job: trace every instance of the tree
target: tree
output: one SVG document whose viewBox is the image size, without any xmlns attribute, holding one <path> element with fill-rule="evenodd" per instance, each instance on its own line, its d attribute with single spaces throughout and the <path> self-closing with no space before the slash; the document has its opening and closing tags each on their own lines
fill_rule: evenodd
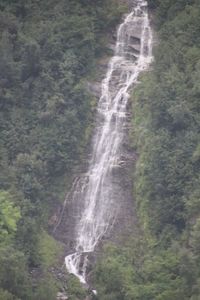
<svg viewBox="0 0 200 300">
<path fill-rule="evenodd" d="M 19 208 L 15 207 L 13 201 L 12 197 L 9 192 L 1 190 L 0 193 L 0 243 L 5 242 L 13 236 L 17 229 L 17 223 L 21 217 Z"/>
</svg>

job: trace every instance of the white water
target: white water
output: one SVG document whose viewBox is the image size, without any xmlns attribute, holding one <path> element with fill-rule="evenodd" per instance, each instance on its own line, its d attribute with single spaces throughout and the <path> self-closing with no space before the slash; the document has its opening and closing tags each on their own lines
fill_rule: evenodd
<svg viewBox="0 0 200 300">
<path fill-rule="evenodd" d="M 86 283 L 86 275 L 89 253 L 93 252 L 98 243 L 112 225 L 117 214 L 121 199 L 117 199 L 117 189 L 116 184 L 113 179 L 113 169 L 119 165 L 120 157 L 122 150 L 122 143 L 124 135 L 124 126 L 126 123 L 126 109 L 130 87 L 137 83 L 138 76 L 142 71 L 147 69 L 152 60 L 152 32 L 149 23 L 147 8 L 147 2 L 142 0 L 137 0 L 131 13 L 125 19 L 118 29 L 115 53 L 109 63 L 107 73 L 105 78 L 102 82 L 102 87 L 101 96 L 98 105 L 98 123 L 93 141 L 92 155 L 88 172 L 76 188 L 72 200 L 81 199 L 82 206 L 80 216 L 75 228 L 75 250 L 73 254 L 67 256 L 65 259 L 66 266 L 69 272 L 77 276 L 82 283 Z"/>
</svg>

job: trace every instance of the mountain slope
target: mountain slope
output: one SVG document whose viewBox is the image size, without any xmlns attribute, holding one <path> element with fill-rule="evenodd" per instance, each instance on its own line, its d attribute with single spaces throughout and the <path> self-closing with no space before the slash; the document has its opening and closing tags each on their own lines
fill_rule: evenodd
<svg viewBox="0 0 200 300">
<path fill-rule="evenodd" d="M 200 158 L 199 153 L 200 137 L 199 133 L 200 123 L 199 111 L 200 95 L 199 91 L 200 69 L 200 41 L 199 37 L 200 23 L 200 6 L 199 1 L 188 1 L 182 0 L 174 2 L 175 1 L 150 1 L 150 5 L 153 10 L 153 19 L 158 36 L 158 43 L 155 47 L 153 69 L 141 78 L 141 83 L 133 93 L 132 106 L 133 110 L 132 127 L 130 138 L 133 148 L 138 152 L 139 156 L 136 167 L 133 171 L 134 183 L 134 197 L 137 207 L 137 211 L 143 231 L 143 236 L 131 236 L 123 248 L 112 245 L 106 247 L 103 257 L 97 266 L 95 274 L 96 282 L 100 292 L 99 299 L 117 299 L 124 300 L 139 299 L 144 300 L 199 299 L 200 259 L 199 251 L 200 239 L 199 233 L 200 223 L 200 199 L 199 176 Z"/>
<path fill-rule="evenodd" d="M 116 0 L 99 0 L 94 2 L 89 0 L 30 1 L 0 0 L 0 65 L 1 69 L 0 80 L 0 163 L 1 170 L 0 184 L 0 299 L 6 300 L 11 299 L 55 299 L 56 290 L 60 288 L 50 278 L 49 269 L 59 255 L 62 247 L 47 234 L 49 214 L 64 198 L 73 170 L 80 162 L 87 148 L 93 121 L 94 99 L 88 94 L 83 81 L 94 68 L 96 58 L 105 52 L 105 39 L 107 28 L 112 28 L 120 18 L 123 9 Z M 40 277 L 36 280 L 34 273 Z"/>
</svg>

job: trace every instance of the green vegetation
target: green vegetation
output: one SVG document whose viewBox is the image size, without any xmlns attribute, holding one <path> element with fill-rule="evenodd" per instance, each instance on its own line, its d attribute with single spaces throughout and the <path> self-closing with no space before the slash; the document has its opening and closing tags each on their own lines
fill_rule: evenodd
<svg viewBox="0 0 200 300">
<path fill-rule="evenodd" d="M 15 208 L 10 195 L 9 192 L 4 191 L 0 191 L 0 239 L 1 237 L 0 244 L 6 243 L 11 238 L 12 238 L 17 229 L 17 222 L 19 221 L 20 217 L 20 212 L 19 208 L 16 207 Z"/>
<path fill-rule="evenodd" d="M 100 294 L 98 299 L 113 300 L 173 300 L 177 299 L 194 300 L 200 299 L 200 189 L 199 179 L 200 161 L 200 136 L 199 132 L 200 124 L 200 40 L 199 36 L 200 28 L 200 4 L 198 0 L 170 0 L 166 1 L 154 0 L 149 2 L 154 11 L 154 23 L 158 32 L 159 43 L 155 50 L 155 60 L 153 64 L 153 70 L 142 76 L 141 83 L 134 92 L 132 101 L 133 111 L 131 138 L 132 146 L 139 155 L 134 174 L 134 194 L 140 223 L 143 230 L 143 235 L 129 240 L 126 245 L 121 248 L 111 245 L 106 248 L 103 256 L 96 268 L 95 275 L 95 281 Z"/>
<path fill-rule="evenodd" d="M 90 0 L 28 1 L 0 0 L 0 169 L 0 300 L 55 300 L 56 291 L 61 287 L 50 272 L 62 250 L 62 246 L 48 234 L 48 220 L 50 211 L 62 198 L 74 168 L 78 166 L 86 151 L 92 126 L 94 101 L 85 88 L 84 80 L 94 71 L 95 59 L 105 52 L 105 38 L 107 30 L 116 24 L 123 10 L 116 0 Z M 159 43 L 155 50 L 155 60 L 152 70 L 142 76 L 141 83 L 134 92 L 132 101 L 133 111 L 132 128 L 130 135 L 132 146 L 139 156 L 134 172 L 134 192 L 137 210 L 143 234 L 139 236 L 131 236 L 124 246 L 106 245 L 103 256 L 97 265 L 94 274 L 94 283 L 100 300 L 200 300 L 200 191 L 199 178 L 200 156 L 200 83 L 200 0 L 150 0 L 149 3 L 154 15 L 154 23 L 158 33 Z M 83 299 L 86 295 L 76 278 L 69 276 L 67 287 L 70 299 Z M 33 277 L 35 269 L 38 276 Z"/>
<path fill-rule="evenodd" d="M 50 266 L 55 264 L 56 257 L 62 250 L 60 245 L 47 234 L 49 212 L 62 200 L 74 168 L 79 164 L 86 150 L 92 126 L 94 101 L 85 88 L 84 80 L 95 66 L 95 59 L 103 53 L 105 49 L 104 41 L 108 27 L 112 28 L 118 21 L 124 9 L 117 0 L 62 0 L 58 1 L 48 0 L 37 1 L 31 0 L 0 0 L 0 155 L 0 299 L 5 300 L 55 299 L 57 287 L 53 279 L 49 273 Z M 38 280 L 31 275 L 33 269 L 40 270 Z"/>
<path fill-rule="evenodd" d="M 59 252 L 61 255 L 62 251 L 62 245 L 59 245 L 58 242 L 55 241 L 53 237 L 49 235 L 44 231 L 43 231 L 39 237 L 38 240 L 38 253 L 41 260 L 41 263 L 44 268 L 47 268 L 56 265 L 56 262 L 58 265 L 58 258 L 60 257 Z"/>
<path fill-rule="evenodd" d="M 67 290 L 67 295 L 68 293 L 69 297 L 70 300 L 85 299 L 85 298 L 87 295 L 87 294 L 86 290 L 83 290 L 82 286 L 79 280 L 75 277 L 70 275 L 69 279 L 68 280 L 68 286 L 69 286 Z"/>
</svg>

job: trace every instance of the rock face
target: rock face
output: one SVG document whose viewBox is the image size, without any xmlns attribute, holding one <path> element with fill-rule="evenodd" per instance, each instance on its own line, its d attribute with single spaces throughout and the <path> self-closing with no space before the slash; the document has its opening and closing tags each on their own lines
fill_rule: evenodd
<svg viewBox="0 0 200 300">
<path fill-rule="evenodd" d="M 89 82 L 88 81 L 87 86 L 88 91 L 98 99 L 100 94 L 101 94 L 101 83 L 99 82 Z"/>
<path fill-rule="evenodd" d="M 84 283 L 89 276 L 91 262 L 95 260 L 94 250 L 96 253 L 105 239 L 117 240 L 119 235 L 125 234 L 137 227 L 137 219 L 134 210 L 132 191 L 132 179 L 131 172 L 136 159 L 135 153 L 129 148 L 128 133 L 128 116 L 127 105 L 129 96 L 130 88 L 137 83 L 137 79 L 140 73 L 147 68 L 151 60 L 151 43 L 152 37 L 146 7 L 146 2 L 142 0 L 136 0 L 134 9 L 126 18 L 123 24 L 120 25 L 116 39 L 115 54 L 108 64 L 103 61 L 100 66 L 106 75 L 101 84 L 99 82 L 87 84 L 88 89 L 96 98 L 100 98 L 97 110 L 96 125 L 91 147 L 91 153 L 86 166 L 84 174 L 79 174 L 75 179 L 71 190 L 68 194 L 59 220 L 56 227 L 56 236 L 66 243 L 66 254 L 68 254 L 65 260 L 67 266 L 70 272 L 74 274 Z"/>
</svg>

